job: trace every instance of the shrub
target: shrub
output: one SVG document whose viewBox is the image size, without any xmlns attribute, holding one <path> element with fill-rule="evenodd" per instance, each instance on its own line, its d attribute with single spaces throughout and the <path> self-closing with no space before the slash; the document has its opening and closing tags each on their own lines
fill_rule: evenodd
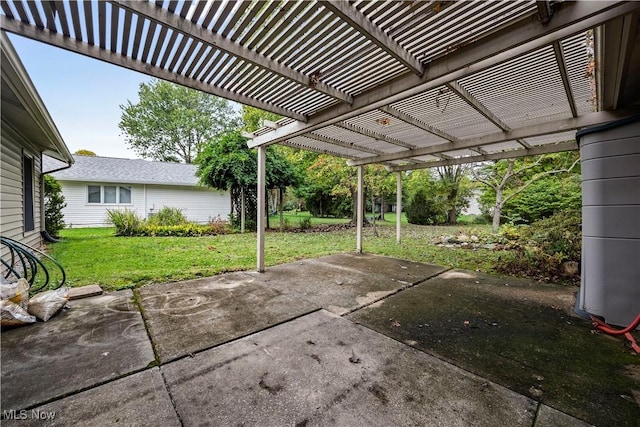
<svg viewBox="0 0 640 427">
<path fill-rule="evenodd" d="M 408 204 L 405 210 L 408 222 L 412 224 L 425 225 L 434 224 L 438 222 L 438 217 L 443 214 L 437 210 L 435 202 L 428 198 L 426 191 L 422 190 L 418 190 L 414 195 Z"/>
<path fill-rule="evenodd" d="M 144 222 L 142 219 L 137 216 L 136 212 L 125 208 L 122 210 L 111 210 L 107 209 L 108 222 L 114 225 L 116 229 L 116 235 L 123 236 L 134 236 L 138 234 Z"/>
<path fill-rule="evenodd" d="M 311 227 L 311 218 L 309 217 L 303 217 L 299 219 L 299 223 L 300 229 L 304 230 L 312 228 Z"/>
<path fill-rule="evenodd" d="M 571 210 L 557 213 L 548 218 L 536 222 L 525 228 L 522 238 L 529 244 L 533 244 L 549 255 L 553 255 L 559 253 L 564 254 L 567 259 L 578 260 L 581 255 L 581 244 L 582 240 L 581 229 L 581 212 L 578 210 Z"/>
<path fill-rule="evenodd" d="M 210 229 L 212 234 L 227 234 L 233 231 L 233 227 L 231 225 L 229 221 L 223 220 L 218 214 L 218 216 L 209 220 L 208 225 Z"/>
<path fill-rule="evenodd" d="M 59 231 L 65 227 L 62 210 L 66 205 L 64 197 L 62 194 L 62 188 L 60 184 L 56 179 L 49 175 L 44 175 L 44 201 L 45 229 L 52 237 L 58 237 Z"/>
<path fill-rule="evenodd" d="M 204 225 L 192 223 L 184 223 L 177 225 L 161 225 L 147 224 L 139 229 L 138 235 L 145 236 L 164 236 L 187 237 L 210 235 L 216 234 L 208 225 Z"/>
<path fill-rule="evenodd" d="M 557 280 L 561 274 L 562 264 L 567 261 L 574 261 L 580 263 L 582 237 L 580 228 L 581 220 L 581 214 L 579 210 L 572 210 L 557 213 L 548 218 L 534 222 L 529 226 L 506 226 L 502 228 L 502 236 L 512 242 L 512 249 L 511 253 L 499 259 L 495 269 L 499 272 L 510 274 L 519 274 L 547 280 Z"/>
<path fill-rule="evenodd" d="M 183 224 L 188 222 L 182 211 L 182 209 L 164 206 L 148 220 L 150 224 L 164 226 L 170 226 Z"/>
</svg>

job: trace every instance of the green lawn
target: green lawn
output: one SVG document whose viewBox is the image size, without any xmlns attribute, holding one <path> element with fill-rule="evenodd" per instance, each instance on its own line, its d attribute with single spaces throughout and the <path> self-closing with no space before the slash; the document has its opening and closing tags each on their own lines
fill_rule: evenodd
<svg viewBox="0 0 640 427">
<path fill-rule="evenodd" d="M 341 224 L 345 224 L 350 222 L 349 218 L 316 217 L 312 216 L 308 211 L 299 212 L 288 211 L 283 214 L 286 227 L 287 225 L 291 228 L 295 228 L 300 226 L 300 221 L 306 218 L 310 219 L 312 225 Z M 385 213 L 385 221 L 377 221 L 378 224 L 383 225 L 391 225 L 395 226 L 396 218 L 396 213 Z M 279 215 L 269 215 L 269 224 L 271 229 L 279 229 Z M 402 215 L 401 224 L 408 224 L 406 217 L 403 213 Z M 366 212 L 366 218 L 371 218 L 373 214 L 370 212 Z"/>
<path fill-rule="evenodd" d="M 73 287 L 91 284 L 98 284 L 109 291 L 152 283 L 168 282 L 214 275 L 223 272 L 252 269 L 256 267 L 256 233 L 200 237 L 116 237 L 112 228 L 92 228 L 88 229 L 68 229 L 61 232 L 64 242 L 49 245 L 50 254 L 63 264 L 67 273 L 67 284 Z M 378 223 L 379 237 L 374 237 L 372 226 L 364 229 L 363 244 L 365 252 L 442 265 L 491 272 L 491 263 L 500 253 L 484 250 L 472 250 L 440 248 L 431 243 L 434 236 L 464 232 L 469 233 L 472 226 L 427 226 L 403 225 L 403 244 L 397 245 L 395 239 L 395 219 Z M 267 266 L 290 262 L 295 260 L 355 250 L 355 228 L 341 231 L 308 233 L 278 232 L 268 232 L 265 241 Z"/>
</svg>

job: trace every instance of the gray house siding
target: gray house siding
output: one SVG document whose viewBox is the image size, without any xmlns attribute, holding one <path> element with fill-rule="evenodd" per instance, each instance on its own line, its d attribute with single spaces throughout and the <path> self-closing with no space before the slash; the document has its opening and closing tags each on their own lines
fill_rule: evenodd
<svg viewBox="0 0 640 427">
<path fill-rule="evenodd" d="M 0 231 L 2 235 L 22 242 L 29 245 L 38 247 L 42 243 L 40 233 L 42 226 L 41 186 L 41 158 L 40 151 L 6 123 L 2 121 L 0 183 Z M 30 231 L 25 230 L 25 217 L 24 206 L 25 200 L 23 176 L 23 155 L 33 158 L 33 209 L 34 229 Z"/>
</svg>

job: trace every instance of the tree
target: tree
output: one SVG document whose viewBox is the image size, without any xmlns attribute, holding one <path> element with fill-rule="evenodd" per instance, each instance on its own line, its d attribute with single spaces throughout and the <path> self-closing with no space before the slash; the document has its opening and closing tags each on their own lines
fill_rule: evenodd
<svg viewBox="0 0 640 427">
<path fill-rule="evenodd" d="M 494 232 L 498 230 L 503 212 L 506 203 L 518 196 L 539 180 L 552 175 L 569 172 L 579 163 L 579 157 L 575 154 L 567 154 L 563 153 L 553 156 L 543 155 L 528 159 L 512 159 L 500 160 L 473 170 L 473 175 L 475 180 L 487 186 L 493 199 L 493 228 Z"/>
<path fill-rule="evenodd" d="M 283 117 L 282 116 L 266 111 L 253 107 L 242 105 L 242 114 L 241 116 L 243 124 L 243 130 L 249 132 L 253 132 L 263 127 L 266 121 L 271 121 L 275 122 Z"/>
<path fill-rule="evenodd" d="M 447 217 L 446 224 L 456 224 L 458 216 L 463 208 L 468 206 L 468 199 L 470 198 L 472 191 L 467 178 L 467 174 L 469 170 L 469 165 L 450 165 L 436 168 L 436 172 L 439 179 L 438 192 L 442 194 Z"/>
<path fill-rule="evenodd" d="M 154 79 L 147 83 L 141 83 L 138 94 L 139 102 L 134 104 L 130 101 L 120 107 L 123 113 L 119 125 L 124 134 L 127 143 L 135 152 L 143 157 L 159 161 L 166 161 L 192 163 L 205 144 L 224 132 L 239 126 L 239 117 L 227 100 L 161 80 Z"/>
<path fill-rule="evenodd" d="M 356 223 L 357 183 L 357 168 L 349 167 L 343 159 L 323 154 L 314 154 L 311 161 L 306 168 L 306 180 L 298 192 L 304 196 L 306 204 L 312 214 L 319 216 L 336 216 L 341 217 L 352 216 L 352 222 Z"/>
<path fill-rule="evenodd" d="M 408 202 L 405 208 L 405 212 L 409 222 L 419 224 L 435 224 L 444 222 L 446 212 L 444 203 L 440 195 L 441 191 L 440 184 L 434 177 L 431 169 L 422 169 L 408 172 L 405 181 L 404 185 L 406 197 Z M 410 215 L 416 218 L 420 215 L 419 210 L 424 210 L 424 219 L 409 220 Z M 413 213 L 408 213 L 411 208 L 415 209 Z"/>
<path fill-rule="evenodd" d="M 96 153 L 90 150 L 84 149 L 78 149 L 74 154 L 74 155 L 85 156 L 95 157 L 97 156 Z"/>
<path fill-rule="evenodd" d="M 231 221 L 235 228 L 240 224 L 240 220 L 246 211 L 249 216 L 247 223 L 248 228 L 255 229 L 257 209 L 257 152 L 248 147 L 246 138 L 237 129 L 223 133 L 205 146 L 197 159 L 198 168 L 196 173 L 200 179 L 201 183 L 217 189 L 230 191 L 231 203 Z M 290 185 L 296 185 L 298 181 L 298 175 L 284 156 L 273 147 L 268 147 L 266 155 L 266 188 L 271 189 L 283 189 Z"/>
<path fill-rule="evenodd" d="M 385 198 L 392 194 L 395 188 L 395 181 L 394 176 L 390 174 L 382 165 L 377 165 L 368 165 L 365 169 L 363 179 L 367 190 L 368 190 L 371 202 L 373 217 L 372 221 L 373 229 L 373 235 L 378 236 L 377 227 L 376 200 L 378 197 L 380 201 L 380 219 L 383 219 L 385 204 L 384 202 Z"/>
<path fill-rule="evenodd" d="M 405 209 L 405 213 L 407 217 L 407 221 L 412 224 L 425 225 L 438 223 L 439 211 L 432 198 L 429 197 L 426 190 L 420 189 L 413 195 Z"/>
<path fill-rule="evenodd" d="M 45 230 L 53 237 L 58 237 L 59 233 L 65 226 L 62 210 L 66 206 L 65 199 L 62 193 L 62 188 L 59 182 L 50 175 L 44 175 L 44 200 Z"/>
</svg>

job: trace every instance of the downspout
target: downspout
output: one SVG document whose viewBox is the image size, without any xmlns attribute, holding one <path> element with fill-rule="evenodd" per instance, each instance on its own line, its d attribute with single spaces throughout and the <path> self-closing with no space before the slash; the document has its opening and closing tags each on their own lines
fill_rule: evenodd
<svg viewBox="0 0 640 427">
<path fill-rule="evenodd" d="M 40 228 L 41 235 L 47 242 L 54 242 L 58 241 L 58 240 L 49 235 L 46 231 L 45 224 L 45 214 L 44 191 L 44 176 L 49 174 L 70 168 L 74 162 L 70 162 L 65 166 L 60 168 L 40 173 L 40 223 L 41 221 Z M 41 151 L 40 155 L 40 159 L 41 171 L 42 169 L 43 159 L 43 155 Z"/>
</svg>

